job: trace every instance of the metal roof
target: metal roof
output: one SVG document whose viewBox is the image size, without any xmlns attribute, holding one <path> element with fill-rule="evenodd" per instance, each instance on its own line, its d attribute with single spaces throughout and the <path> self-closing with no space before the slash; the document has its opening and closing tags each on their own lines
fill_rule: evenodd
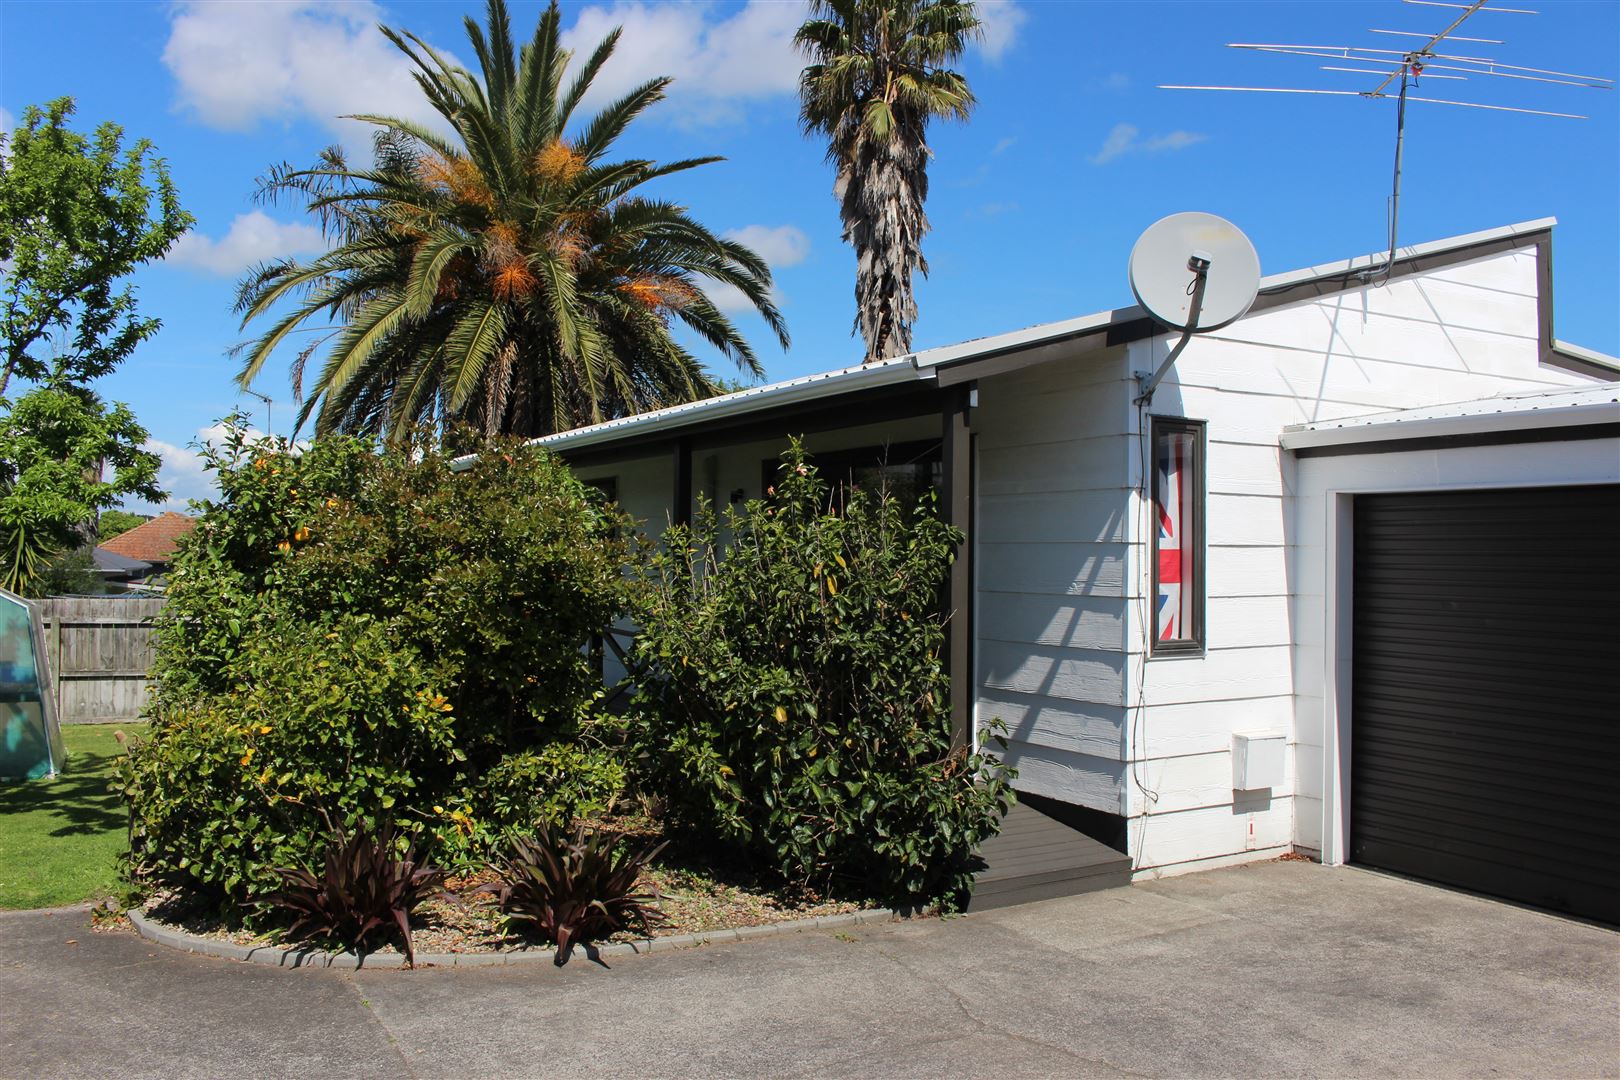
<svg viewBox="0 0 1620 1080">
<path fill-rule="evenodd" d="M 620 439 L 701 426 L 706 423 L 871 388 L 921 380 L 936 380 L 941 370 L 985 358 L 1103 332 L 1126 323 L 1147 324 L 1140 337 L 1170 332 L 1149 322 L 1141 307 L 1129 306 L 926 350 L 874 364 L 852 366 L 635 415 L 533 439 L 530 444 L 561 451 L 608 445 Z M 1259 284 L 1262 298 L 1322 283 L 1336 291 L 1357 287 L 1355 272 L 1383 265 L 1385 254 L 1376 253 L 1267 276 Z M 1406 261 L 1548 231 L 1557 221 L 1549 217 L 1401 248 L 1396 259 Z M 1588 351 L 1560 345 L 1574 356 Z"/>
<path fill-rule="evenodd" d="M 904 356 L 877 363 L 844 368 L 625 417 L 530 440 L 530 444 L 555 449 L 575 449 L 612 442 L 624 435 L 687 426 L 859 390 L 931 378 L 932 373 L 918 371 L 913 356 Z"/>
<path fill-rule="evenodd" d="M 1397 439 L 1430 438 L 1464 434 L 1620 424 L 1620 381 L 1577 387 L 1519 392 L 1448 404 L 1378 412 L 1357 416 L 1290 426 L 1282 432 L 1281 444 L 1291 450 Z"/>
</svg>

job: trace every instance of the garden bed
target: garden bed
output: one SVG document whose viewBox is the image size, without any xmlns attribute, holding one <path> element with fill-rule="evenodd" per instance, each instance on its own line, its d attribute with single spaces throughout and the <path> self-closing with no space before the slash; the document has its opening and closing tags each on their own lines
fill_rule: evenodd
<svg viewBox="0 0 1620 1080">
<path fill-rule="evenodd" d="M 641 884 L 661 896 L 657 906 L 669 918 L 669 925 L 651 929 L 651 940 L 697 940 L 719 932 L 801 924 L 875 910 L 871 902 L 787 887 L 730 860 L 707 859 L 677 841 L 642 875 Z M 414 950 L 425 963 L 428 956 L 490 955 L 542 952 L 549 958 L 551 947 L 506 926 L 493 896 L 477 890 L 493 879 L 486 871 L 453 877 L 447 883 L 448 899 L 426 902 L 412 919 Z M 183 893 L 169 892 L 154 896 L 138 911 L 146 925 L 203 941 L 249 949 L 282 949 L 286 944 L 277 932 L 257 932 L 230 923 Z M 661 824 L 643 816 L 621 816 L 601 822 L 602 827 L 622 836 L 632 848 L 647 848 L 665 839 Z M 627 930 L 608 939 L 610 943 L 644 942 L 650 936 Z M 390 942 L 374 951 L 377 957 L 398 956 L 398 945 Z"/>
</svg>

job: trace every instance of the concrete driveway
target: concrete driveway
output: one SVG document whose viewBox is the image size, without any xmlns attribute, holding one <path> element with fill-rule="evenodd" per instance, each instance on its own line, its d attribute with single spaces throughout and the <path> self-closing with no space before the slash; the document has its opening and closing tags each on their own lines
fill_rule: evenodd
<svg viewBox="0 0 1620 1080">
<path fill-rule="evenodd" d="M 773 1076 L 1620 1076 L 1620 934 L 1369 872 L 1269 862 L 961 918 L 812 933 L 618 960 L 610 971 L 577 959 L 568 966 L 354 973 L 275 969 L 173 953 L 126 934 L 92 934 L 81 912 L 0 914 L 0 1076 Z"/>
</svg>

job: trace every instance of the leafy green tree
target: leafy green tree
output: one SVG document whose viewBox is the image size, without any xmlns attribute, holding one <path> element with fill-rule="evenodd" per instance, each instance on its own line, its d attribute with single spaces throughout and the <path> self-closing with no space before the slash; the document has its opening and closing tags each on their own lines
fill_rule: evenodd
<svg viewBox="0 0 1620 1080">
<path fill-rule="evenodd" d="M 132 286 L 115 292 L 118 282 L 138 266 L 160 258 L 194 221 L 181 207 L 166 165 L 145 139 L 124 150 L 122 128 L 108 121 L 89 138 L 66 127 L 76 108 L 71 98 L 60 98 L 41 108 L 28 106 L 8 146 L 0 147 L 0 261 L 5 267 L 0 313 L 4 342 L 0 395 L 4 395 L 13 377 L 37 383 L 85 383 L 110 372 L 159 329 L 159 319 L 139 317 Z"/>
<path fill-rule="evenodd" d="M 106 510 L 98 516 L 97 541 L 102 543 L 149 521 L 151 516 L 123 510 Z"/>
<path fill-rule="evenodd" d="M 113 370 L 160 327 L 159 320 L 138 315 L 133 288 L 117 286 L 137 265 L 158 259 L 192 222 L 181 208 L 166 167 L 143 139 L 125 151 L 120 127 L 106 122 L 89 138 L 66 126 L 75 109 L 71 99 L 61 98 L 41 109 L 30 105 L 7 145 L 0 145 L 0 262 L 5 268 L 0 307 L 4 351 L 0 379 L 0 584 L 20 592 L 55 553 L 93 540 L 96 515 L 129 497 L 164 498 L 156 483 L 159 457 L 141 449 L 148 435 L 125 405 L 105 403 L 88 384 Z M 4 396 L 14 378 L 30 386 L 15 402 Z"/>
<path fill-rule="evenodd" d="M 487 434 L 535 435 L 711 395 L 717 388 L 697 359 L 670 335 L 678 321 L 753 376 L 761 371 L 752 347 L 704 290 L 716 282 L 739 289 L 787 347 L 786 327 L 770 296 L 771 272 L 763 260 L 746 246 L 717 237 L 678 206 L 640 193 L 645 184 L 720 159 L 708 157 L 666 163 L 608 158 L 617 139 L 638 116 L 665 96 L 668 77 L 643 83 L 580 126 L 573 115 L 619 40 L 615 30 L 563 82 L 572 56 L 560 44 L 560 16 L 555 2 L 542 14 L 532 40 L 519 51 L 503 0 L 490 0 L 486 28 L 469 18 L 466 28 L 479 73 L 459 68 L 408 31 L 382 31 L 415 64 L 418 85 L 455 134 L 448 138 L 408 120 L 372 115 L 356 117 L 380 128 L 373 168 L 353 169 L 332 149 L 317 169 L 273 171 L 261 193 L 267 198 L 303 196 L 337 245 L 311 262 L 288 260 L 261 267 L 242 284 L 240 306 L 246 326 L 288 299 L 297 303 L 247 348 L 238 380 L 245 387 L 297 329 L 329 330 L 294 361 L 295 391 L 302 392 L 304 363 L 325 348 L 299 423 L 314 415 L 316 433 L 376 433 L 398 440 L 415 425 L 467 423 Z"/>
<path fill-rule="evenodd" d="M 160 457 L 141 448 L 148 436 L 127 406 L 117 403 L 109 407 L 89 389 L 70 385 L 46 385 L 34 389 L 9 406 L 0 398 L 0 544 L 0 585 L 17 592 L 24 591 L 54 553 L 84 545 L 94 534 L 83 531 L 98 515 L 132 496 L 158 502 L 166 496 L 156 483 Z"/>
<path fill-rule="evenodd" d="M 63 552 L 52 558 L 41 573 L 34 578 L 30 585 L 30 595 L 37 597 L 65 595 L 79 596 L 104 594 L 114 591 L 95 568 L 93 557 L 88 549 L 80 548 Z"/>
<path fill-rule="evenodd" d="M 926 126 L 934 118 L 966 119 L 975 101 L 963 75 L 946 67 L 959 59 L 969 39 L 980 32 L 974 6 L 969 0 L 811 0 L 811 17 L 797 31 L 795 42 L 810 61 L 800 76 L 801 118 L 806 131 L 828 137 L 828 158 L 836 167 L 835 196 L 840 200 L 844 239 L 854 247 L 857 259 L 855 328 L 863 335 L 868 363 L 908 353 L 917 309 L 912 286 L 913 270 L 928 274 L 920 243 L 930 226 L 923 205 L 928 192 Z"/>
</svg>

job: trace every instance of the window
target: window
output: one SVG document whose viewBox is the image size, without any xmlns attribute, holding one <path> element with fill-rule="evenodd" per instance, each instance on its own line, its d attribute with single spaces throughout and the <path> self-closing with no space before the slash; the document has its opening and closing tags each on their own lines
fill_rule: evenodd
<svg viewBox="0 0 1620 1080">
<path fill-rule="evenodd" d="M 600 478 L 583 481 L 584 485 L 604 504 L 610 504 L 617 501 L 617 476 L 609 476 Z"/>
<path fill-rule="evenodd" d="M 808 462 L 817 468 L 820 478 L 828 484 L 833 505 L 841 508 L 852 489 L 876 490 L 886 487 L 908 514 L 928 490 L 941 491 L 943 487 L 942 444 L 938 439 L 863 447 L 854 449 L 811 454 Z M 775 484 L 781 466 L 779 458 L 762 461 L 762 491 Z"/>
<path fill-rule="evenodd" d="M 1151 423 L 1154 467 L 1152 479 L 1154 644 L 1154 654 L 1197 653 L 1203 651 L 1204 425 L 1200 422 L 1155 417 Z"/>
</svg>

